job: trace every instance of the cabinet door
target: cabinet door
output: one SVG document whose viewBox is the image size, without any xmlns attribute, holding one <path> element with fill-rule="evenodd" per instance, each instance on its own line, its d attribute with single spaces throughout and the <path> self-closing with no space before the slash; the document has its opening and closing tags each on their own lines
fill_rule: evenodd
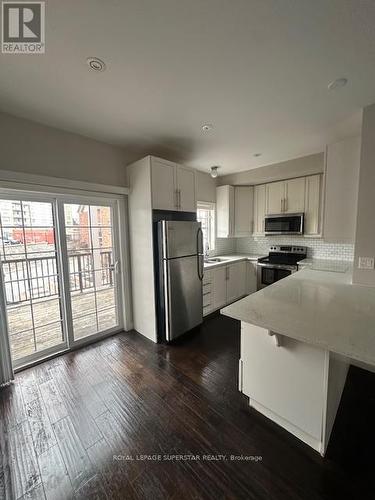
<svg viewBox="0 0 375 500">
<path fill-rule="evenodd" d="M 281 182 L 277 182 L 266 184 L 266 214 L 278 214 L 283 212 L 285 193 L 285 182 L 283 181 Z"/>
<path fill-rule="evenodd" d="M 246 292 L 247 294 L 251 294 L 257 291 L 257 266 L 256 262 L 247 261 L 246 265 L 247 269 L 246 276 L 247 281 L 246 286 Z"/>
<path fill-rule="evenodd" d="M 212 276 L 212 286 L 213 308 L 214 310 L 218 309 L 226 305 L 227 289 L 227 282 L 226 277 L 227 275 L 226 266 L 222 266 L 211 270 Z"/>
<path fill-rule="evenodd" d="M 266 192 L 266 185 L 258 185 L 254 187 L 254 234 L 259 235 L 264 234 L 264 220 L 265 214 Z"/>
<path fill-rule="evenodd" d="M 320 194 L 321 176 L 319 175 L 312 176 L 306 177 L 306 186 L 305 209 L 305 226 L 304 231 L 305 235 L 318 235 L 320 232 Z"/>
<path fill-rule="evenodd" d="M 227 303 L 230 303 L 245 295 L 246 295 L 246 262 L 239 262 L 227 266 Z"/>
<path fill-rule="evenodd" d="M 195 183 L 195 175 L 194 171 L 183 166 L 177 165 L 176 170 L 176 187 L 178 190 L 178 200 L 179 210 L 187 212 L 196 212 Z"/>
<path fill-rule="evenodd" d="M 285 199 L 284 204 L 283 211 L 290 213 L 297 213 L 304 212 L 305 204 L 305 177 L 287 180 L 285 183 Z"/>
<path fill-rule="evenodd" d="M 282 419 L 297 427 L 320 441 L 322 430 L 322 418 L 324 403 L 324 389 L 327 354 L 325 350 L 282 336 L 282 347 L 276 347 L 274 338 L 268 335 L 268 330 L 245 323 L 241 323 L 241 358 L 243 362 L 242 380 L 243 384 L 242 389 L 244 394 L 250 397 L 250 402 L 255 402 L 272 411 L 273 415 L 273 420 L 282 425 Z"/>
<path fill-rule="evenodd" d="M 234 228 L 234 190 L 233 186 L 226 185 L 217 187 L 216 192 L 216 205 L 217 227 L 217 237 L 226 238 L 233 236 Z"/>
<path fill-rule="evenodd" d="M 234 237 L 247 237 L 251 236 L 252 232 L 253 214 L 253 187 L 249 186 L 238 186 L 234 188 Z"/>
<path fill-rule="evenodd" d="M 175 187 L 175 164 L 170 162 L 166 162 L 153 158 L 152 159 L 151 169 L 152 191 L 152 209 L 169 210 L 177 210 L 177 195 Z"/>
</svg>

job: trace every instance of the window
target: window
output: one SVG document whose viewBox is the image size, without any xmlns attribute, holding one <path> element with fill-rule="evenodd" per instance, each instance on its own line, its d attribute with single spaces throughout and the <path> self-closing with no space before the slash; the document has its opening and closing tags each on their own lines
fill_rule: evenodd
<svg viewBox="0 0 375 500">
<path fill-rule="evenodd" d="M 207 246 L 210 251 L 214 250 L 215 246 L 215 207 L 214 203 L 198 202 L 197 205 L 197 220 L 201 223 L 203 234 L 203 246 L 205 253 L 207 250 Z"/>
</svg>

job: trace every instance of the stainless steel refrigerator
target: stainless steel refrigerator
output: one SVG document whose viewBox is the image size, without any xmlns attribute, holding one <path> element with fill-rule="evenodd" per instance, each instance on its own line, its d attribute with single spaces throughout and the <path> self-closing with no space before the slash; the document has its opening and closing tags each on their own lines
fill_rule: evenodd
<svg viewBox="0 0 375 500">
<path fill-rule="evenodd" d="M 202 323 L 203 315 L 202 287 L 204 258 L 203 253 L 203 242 L 201 224 L 195 221 L 173 221 L 161 220 L 158 224 L 159 258 L 160 299 L 158 312 L 161 317 L 159 323 L 162 332 L 160 336 L 169 342 Z"/>
</svg>

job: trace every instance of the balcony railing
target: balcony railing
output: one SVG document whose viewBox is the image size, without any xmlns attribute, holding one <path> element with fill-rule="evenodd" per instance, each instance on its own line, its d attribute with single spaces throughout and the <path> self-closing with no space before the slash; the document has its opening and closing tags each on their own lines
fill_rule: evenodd
<svg viewBox="0 0 375 500">
<path fill-rule="evenodd" d="M 58 269 L 57 258 L 54 256 L 23 259 L 3 260 L 2 265 L 6 295 L 6 300 L 8 305 L 18 304 L 33 299 L 40 299 L 59 295 Z M 70 287 L 71 292 L 82 292 L 87 289 L 109 285 L 113 285 L 112 251 L 105 251 L 100 253 L 100 260 L 99 265 L 94 265 L 92 253 L 84 253 L 70 254 L 69 259 Z"/>
</svg>

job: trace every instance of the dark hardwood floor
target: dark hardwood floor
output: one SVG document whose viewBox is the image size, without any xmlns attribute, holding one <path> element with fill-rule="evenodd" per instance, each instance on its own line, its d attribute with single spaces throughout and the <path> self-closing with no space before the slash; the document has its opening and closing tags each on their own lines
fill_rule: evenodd
<svg viewBox="0 0 375 500">
<path fill-rule="evenodd" d="M 246 399 L 237 390 L 239 346 L 239 323 L 221 316 L 215 316 L 205 322 L 201 328 L 172 346 L 155 345 L 135 333 L 124 333 L 19 373 L 13 385 L 0 390 L 0 499 L 20 499 L 120 498 L 171 499 L 314 499 L 375 498 L 374 463 L 375 375 L 356 369 L 351 369 L 327 455 L 324 459 L 284 431 L 248 408 Z M 186 459 L 156 460 L 141 459 L 141 455 L 187 455 Z M 259 461 L 231 460 L 230 455 L 261 457 Z M 219 455 L 226 455 L 227 460 L 218 460 Z"/>
</svg>

